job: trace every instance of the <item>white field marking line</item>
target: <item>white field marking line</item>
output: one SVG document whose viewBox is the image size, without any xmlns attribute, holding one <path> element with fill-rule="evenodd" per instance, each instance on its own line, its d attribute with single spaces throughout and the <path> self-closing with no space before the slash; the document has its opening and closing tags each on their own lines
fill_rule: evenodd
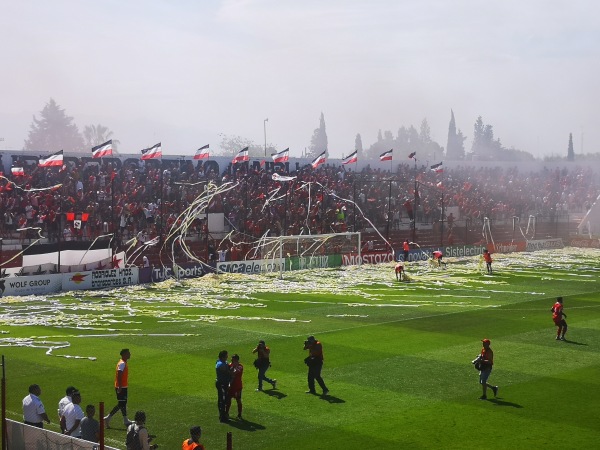
<svg viewBox="0 0 600 450">
<path fill-rule="evenodd" d="M 547 312 L 549 314 L 551 313 L 545 310 L 535 309 L 512 309 L 504 308 L 503 311 L 537 311 L 541 313 L 543 312 L 545 316 Z M 598 305 L 581 306 L 569 307 L 569 310 L 582 309 L 600 308 L 600 304 Z"/>
<path fill-rule="evenodd" d="M 417 317 L 405 318 L 383 322 L 372 323 L 368 324 L 362 324 L 351 327 L 326 330 L 313 333 L 311 334 L 323 334 L 341 331 L 345 331 L 373 326 L 384 325 L 406 321 L 433 318 L 461 313 L 464 311 L 455 311 L 451 312 Z M 503 312 L 508 310 L 504 309 L 501 309 L 501 305 L 497 306 L 487 306 L 475 307 L 474 311 L 494 308 L 502 311 Z M 538 299 L 531 299 L 519 303 L 526 303 L 540 300 Z M 303 336 L 303 334 L 299 335 L 291 336 L 284 336 L 287 337 L 294 337 L 294 338 Z M 578 293 L 569 295 L 581 295 L 584 293 Z M 511 309 L 507 311 L 517 311 L 517 309 Z M 573 307 L 568 309 L 574 309 Z M 538 311 L 540 310 L 536 309 L 534 310 Z"/>
<path fill-rule="evenodd" d="M 438 314 L 429 315 L 417 317 L 405 318 L 381 322 L 366 324 L 362 324 L 351 327 L 334 329 L 327 330 L 311 333 L 312 334 L 323 334 L 336 332 L 341 331 L 345 331 L 368 327 L 383 325 L 413 320 L 425 319 L 444 316 L 457 314 L 463 311 L 455 311 L 451 312 Z M 302 333 L 301 335 L 287 336 L 285 337 L 299 337 L 304 335 Z M 486 309 L 491 307 L 481 307 L 480 309 Z"/>
<path fill-rule="evenodd" d="M 109 337 L 136 336 L 141 336 L 164 337 L 166 336 L 171 337 L 178 337 L 197 336 L 201 336 L 201 334 L 192 334 L 188 333 L 174 334 L 164 334 L 132 333 L 115 333 L 113 334 L 104 334 L 82 335 L 73 335 L 51 336 L 45 336 L 31 337 L 31 339 L 37 339 L 60 338 L 86 338 Z"/>
</svg>

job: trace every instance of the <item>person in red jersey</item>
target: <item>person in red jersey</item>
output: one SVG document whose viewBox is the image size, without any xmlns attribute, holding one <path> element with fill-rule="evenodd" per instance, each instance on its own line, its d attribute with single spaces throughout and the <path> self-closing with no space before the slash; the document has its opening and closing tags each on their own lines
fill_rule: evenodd
<svg viewBox="0 0 600 450">
<path fill-rule="evenodd" d="M 490 252 L 486 249 L 484 249 L 483 252 L 483 258 L 486 264 L 487 273 L 492 274 L 492 260 L 493 262 Z"/>
<path fill-rule="evenodd" d="M 446 267 L 446 263 L 442 261 L 443 255 L 442 251 L 438 250 L 437 250 L 432 253 L 434 261 L 436 261 L 439 268 L 442 264 L 445 268 Z"/>
<path fill-rule="evenodd" d="M 402 262 L 397 262 L 395 266 L 395 273 L 397 281 L 399 281 L 403 280 L 405 276 L 405 272 L 404 263 Z"/>
<path fill-rule="evenodd" d="M 567 324 L 565 320 L 567 316 L 563 310 L 563 297 L 557 297 L 557 299 L 551 310 L 554 323 L 557 327 L 557 331 L 556 340 L 565 340 L 565 335 L 567 331 Z"/>
<path fill-rule="evenodd" d="M 487 400 L 487 392 L 488 386 L 493 392 L 495 397 L 497 397 L 498 390 L 498 386 L 494 386 L 486 382 L 487 381 L 491 373 L 493 367 L 494 359 L 493 351 L 490 346 L 491 343 L 489 339 L 483 339 L 482 341 L 483 347 L 480 353 L 480 383 L 482 387 L 482 396 L 479 398 L 482 400 Z"/>
<path fill-rule="evenodd" d="M 226 413 L 229 414 L 232 399 L 235 398 L 237 405 L 238 413 L 237 418 L 242 420 L 242 394 L 243 384 L 242 380 L 244 367 L 239 361 L 240 357 L 235 353 L 230 360 L 232 361 L 229 365 L 231 374 L 231 378 L 227 401 L 226 408 Z"/>
</svg>

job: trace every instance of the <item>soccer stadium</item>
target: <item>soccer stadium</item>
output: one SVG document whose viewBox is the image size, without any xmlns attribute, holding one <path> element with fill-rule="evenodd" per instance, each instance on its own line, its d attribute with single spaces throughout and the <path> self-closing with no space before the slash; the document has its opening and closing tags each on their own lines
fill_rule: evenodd
<svg viewBox="0 0 600 450">
<path fill-rule="evenodd" d="M 194 159 L 136 155 L 88 157 L 60 153 L 50 165 L 34 154 L 3 152 L 6 176 L 1 177 L 2 246 L 3 437 L 9 448 L 124 448 L 128 426 L 138 410 L 146 413 L 145 425 L 159 448 L 178 449 L 194 425 L 202 428 L 201 441 L 206 448 L 264 449 L 411 448 L 592 448 L 598 440 L 598 338 L 600 331 L 600 299 L 597 279 L 600 250 L 595 214 L 600 186 L 597 167 L 563 163 L 510 165 L 506 163 L 453 161 L 431 164 L 412 154 L 346 164 L 344 160 L 286 158 L 277 162 L 247 157 Z M 97 444 L 62 435 L 56 407 L 69 385 L 81 392 L 81 407 L 94 404 L 100 428 Z M 224 418 L 215 391 L 215 363 L 224 349 L 245 367 L 241 392 Z M 105 421 L 115 404 L 115 366 L 123 349 L 130 350 L 127 417 L 119 410 Z M 42 431 L 23 422 L 23 400 L 35 383 L 49 418 Z M 495 354 L 486 397 L 473 362 L 487 339 Z M 253 350 L 261 340 L 270 350 L 266 382 L 258 381 Z M 311 338 L 322 346 L 322 385 L 311 383 Z M 551 309 L 562 296 L 566 323 L 558 335 Z M 401 280 L 393 271 L 401 263 Z"/>
</svg>

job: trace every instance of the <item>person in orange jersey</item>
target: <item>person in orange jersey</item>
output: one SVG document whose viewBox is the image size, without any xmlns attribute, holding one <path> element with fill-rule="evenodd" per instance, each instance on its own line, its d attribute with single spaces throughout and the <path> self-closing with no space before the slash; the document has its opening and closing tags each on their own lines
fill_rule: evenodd
<svg viewBox="0 0 600 450">
<path fill-rule="evenodd" d="M 410 246 L 408 239 L 405 239 L 403 243 L 403 256 L 405 264 L 407 262 L 408 262 Z"/>
<path fill-rule="evenodd" d="M 127 417 L 128 382 L 128 361 L 131 356 L 130 350 L 126 348 L 121 350 L 120 354 L 121 358 L 117 364 L 116 369 L 114 385 L 117 399 L 117 404 L 108 415 L 104 417 L 105 428 L 110 428 L 110 419 L 120 410 L 123 417 L 123 422 L 126 427 L 131 424 Z"/>
<path fill-rule="evenodd" d="M 482 396 L 479 398 L 482 400 L 487 400 L 487 389 L 490 388 L 493 392 L 495 397 L 497 397 L 498 390 L 498 386 L 490 385 L 487 381 L 491 373 L 493 367 L 494 359 L 493 351 L 490 346 L 491 343 L 489 339 L 483 339 L 482 341 L 483 347 L 480 353 L 480 363 L 481 367 L 480 372 L 480 383 L 482 387 Z"/>
<path fill-rule="evenodd" d="M 182 450 L 205 450 L 205 447 L 199 442 L 201 437 L 202 431 L 200 426 L 195 426 L 190 429 L 190 438 L 183 441 Z"/>
</svg>

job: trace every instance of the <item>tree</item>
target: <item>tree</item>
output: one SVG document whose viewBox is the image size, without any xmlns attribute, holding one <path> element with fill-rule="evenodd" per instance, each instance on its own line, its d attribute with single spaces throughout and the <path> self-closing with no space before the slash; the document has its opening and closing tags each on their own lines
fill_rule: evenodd
<svg viewBox="0 0 600 450">
<path fill-rule="evenodd" d="M 234 157 L 241 149 L 248 147 L 248 153 L 250 157 L 256 157 L 254 158 L 264 157 L 264 147 L 259 144 L 255 144 L 252 140 L 238 136 L 231 136 L 220 134 L 221 138 L 220 147 L 221 150 L 220 155 Z M 272 144 L 268 144 L 267 149 L 267 154 L 269 155 L 276 152 Z"/>
<path fill-rule="evenodd" d="M 83 139 L 86 147 L 94 147 L 98 145 L 103 144 L 109 140 L 113 140 L 113 152 L 117 151 L 117 146 L 121 143 L 116 139 L 112 139 L 113 132 L 103 125 L 97 124 L 99 125 L 86 125 L 83 129 Z"/>
<path fill-rule="evenodd" d="M 574 156 L 573 140 L 572 133 L 570 133 L 569 136 L 568 150 L 567 159 L 569 161 L 574 161 Z"/>
<path fill-rule="evenodd" d="M 83 139 L 77 127 L 73 122 L 73 118 L 66 115 L 64 110 L 51 98 L 40 113 L 41 118 L 38 120 L 34 115 L 28 137 L 24 144 L 24 149 L 31 150 L 53 152 L 61 150 L 68 152 L 86 152 Z"/>
<path fill-rule="evenodd" d="M 357 156 L 362 157 L 363 155 L 363 148 L 362 139 L 360 134 L 357 134 L 355 140 L 355 149 L 357 152 Z"/>
<path fill-rule="evenodd" d="M 449 125 L 447 145 L 446 152 L 446 157 L 451 160 L 463 160 L 465 156 L 464 142 L 466 138 L 463 135 L 461 131 L 456 129 L 456 124 L 454 114 L 452 109 L 451 112 L 451 117 Z"/>
<path fill-rule="evenodd" d="M 108 129 L 109 128 L 99 124 L 97 125 L 85 125 L 83 131 L 83 135 L 85 146 L 91 148 L 104 143 L 112 138 L 113 132 Z M 113 149 L 113 153 L 118 153 L 117 148 L 120 143 L 117 139 L 112 139 Z"/>
<path fill-rule="evenodd" d="M 310 145 L 307 157 L 315 157 L 319 155 L 324 151 L 327 151 L 328 147 L 328 140 L 326 132 L 325 122 L 324 118 L 324 114 L 321 112 L 319 128 L 315 129 L 312 136 Z"/>
</svg>

